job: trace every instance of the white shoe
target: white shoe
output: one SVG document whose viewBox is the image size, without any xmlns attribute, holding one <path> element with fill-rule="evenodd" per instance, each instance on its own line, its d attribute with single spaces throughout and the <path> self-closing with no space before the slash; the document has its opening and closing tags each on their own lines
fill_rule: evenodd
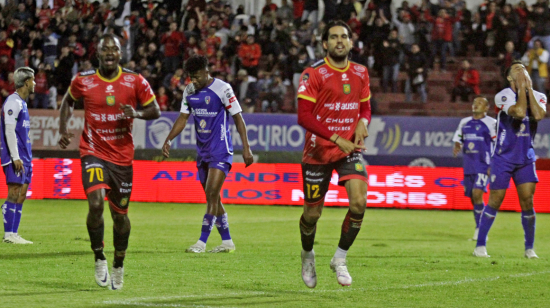
<svg viewBox="0 0 550 308">
<path fill-rule="evenodd" d="M 534 259 L 539 258 L 534 251 L 534 249 L 527 249 L 526 251 L 525 249 L 525 253 L 524 256 L 529 259 Z"/>
<path fill-rule="evenodd" d="M 475 248 L 473 254 L 476 257 L 488 258 L 491 256 L 487 254 L 486 246 L 479 246 Z"/>
<path fill-rule="evenodd" d="M 343 286 L 350 286 L 352 282 L 352 278 L 348 272 L 346 259 L 342 258 L 332 258 L 330 265 L 330 268 L 334 271 L 332 272 L 336 272 L 338 283 Z"/>
<path fill-rule="evenodd" d="M 18 244 L 33 244 L 33 242 L 23 239 L 22 237 L 17 234 L 11 234 L 13 235 L 4 238 L 3 241 L 3 242 L 7 243 Z"/>
<path fill-rule="evenodd" d="M 110 278 L 108 270 L 107 261 L 108 260 L 97 260 L 95 263 L 95 279 L 97 284 L 101 287 L 107 287 L 110 283 Z"/>
<path fill-rule="evenodd" d="M 315 266 L 315 262 L 314 253 L 312 249 L 313 258 L 311 258 L 307 259 L 305 255 L 306 255 L 306 253 L 303 249 L 301 252 L 302 270 L 302 278 L 307 287 L 311 288 L 315 288 L 317 281 Z"/>
<path fill-rule="evenodd" d="M 474 236 L 472 238 L 473 241 L 477 241 L 478 239 L 479 228 L 476 228 L 474 234 Z"/>
<path fill-rule="evenodd" d="M 198 243 L 196 243 L 188 248 L 185 252 L 190 253 L 204 253 L 205 251 L 205 245 L 202 245 Z"/>
<path fill-rule="evenodd" d="M 234 244 L 223 244 L 222 242 L 222 244 L 208 251 L 210 253 L 232 253 L 234 252 L 236 248 Z"/>
<path fill-rule="evenodd" d="M 112 275 L 111 279 L 110 290 L 118 290 L 122 289 L 123 285 L 124 268 L 123 267 L 115 268 L 113 266 L 112 271 Z"/>
</svg>

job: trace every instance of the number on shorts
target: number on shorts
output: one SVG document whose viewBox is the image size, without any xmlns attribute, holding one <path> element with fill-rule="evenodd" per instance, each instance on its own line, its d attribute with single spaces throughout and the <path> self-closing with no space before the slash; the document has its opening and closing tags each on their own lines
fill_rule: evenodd
<svg viewBox="0 0 550 308">
<path fill-rule="evenodd" d="M 316 185 L 311 185 L 306 183 L 307 187 L 307 193 L 308 199 L 314 199 L 320 197 L 319 190 L 320 190 L 319 185 L 315 184 Z M 312 193 L 313 191 L 313 195 L 312 197 Z"/>
<path fill-rule="evenodd" d="M 489 175 L 478 173 L 478 175 L 476 185 L 479 186 L 487 186 L 488 176 Z"/>
<path fill-rule="evenodd" d="M 90 175 L 89 181 L 90 183 L 93 182 L 94 176 L 94 172 L 98 181 L 103 181 L 104 177 L 103 176 L 103 172 L 102 168 L 90 168 L 86 171 L 91 174 Z"/>
</svg>

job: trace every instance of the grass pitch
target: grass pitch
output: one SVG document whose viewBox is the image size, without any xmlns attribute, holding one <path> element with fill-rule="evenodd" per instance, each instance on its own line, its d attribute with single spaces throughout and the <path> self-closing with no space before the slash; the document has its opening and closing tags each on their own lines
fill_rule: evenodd
<svg viewBox="0 0 550 308">
<path fill-rule="evenodd" d="M 550 307 L 550 214 L 538 214 L 535 247 L 540 260 L 523 259 L 523 232 L 519 213 L 500 212 L 490 233 L 488 245 L 489 260 L 471 257 L 475 243 L 467 240 L 474 233 L 472 212 L 443 211 L 367 210 L 361 232 L 348 254 L 348 267 L 353 278 L 353 286 L 346 288 L 339 286 L 328 265 L 339 240 L 340 226 L 347 209 L 339 208 L 326 208 L 319 223 L 315 245 L 318 281 L 317 288 L 310 290 L 301 282 L 299 220 L 302 209 L 297 207 L 240 206 L 228 205 L 230 228 L 237 250 L 232 254 L 187 254 L 183 251 L 197 240 L 205 205 L 133 203 L 130 209 L 132 232 L 126 260 L 124 290 L 114 292 L 98 287 L 93 278 L 93 258 L 85 225 L 87 206 L 86 201 L 26 201 L 20 231 L 24 238 L 34 241 L 34 246 L 0 244 L 0 307 L 319 307 Z M 108 260 L 112 265 L 112 221 L 107 214 L 105 241 Z M 207 248 L 215 247 L 221 241 L 217 229 L 213 229 Z"/>
</svg>

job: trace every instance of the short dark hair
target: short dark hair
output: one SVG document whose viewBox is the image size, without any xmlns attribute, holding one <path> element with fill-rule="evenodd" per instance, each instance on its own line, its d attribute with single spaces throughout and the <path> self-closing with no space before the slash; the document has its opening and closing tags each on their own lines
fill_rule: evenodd
<svg viewBox="0 0 550 308">
<path fill-rule="evenodd" d="M 351 37 L 352 32 L 350 27 L 348 24 L 341 20 L 333 20 L 329 22 L 325 28 L 322 35 L 322 42 L 324 41 L 328 41 L 328 38 L 329 32 L 332 27 L 339 26 L 343 27 L 347 30 L 348 34 L 348 37 L 352 38 Z"/>
<path fill-rule="evenodd" d="M 480 98 L 484 99 L 486 102 L 487 106 L 491 105 L 490 104 L 489 100 L 484 96 L 482 95 L 476 95 L 474 98 L 474 100 Z"/>
<path fill-rule="evenodd" d="M 114 35 L 110 33 L 106 33 L 101 36 L 98 42 L 98 49 L 100 49 L 102 45 L 104 40 L 108 38 L 112 39 L 116 44 L 117 41 L 120 48 L 121 46 L 121 44 L 119 38 Z"/>
<path fill-rule="evenodd" d="M 191 57 L 190 57 L 185 64 L 185 71 L 188 73 L 193 73 L 198 71 L 202 69 L 207 69 L 208 67 L 208 60 L 206 56 L 200 55 L 195 55 Z"/>
<path fill-rule="evenodd" d="M 504 76 L 503 76 L 506 81 L 509 87 L 511 85 L 507 78 L 509 76 L 511 69 L 514 65 L 519 64 L 523 65 L 523 62 L 520 60 L 513 60 L 509 67 L 507 67 L 505 71 Z"/>
</svg>

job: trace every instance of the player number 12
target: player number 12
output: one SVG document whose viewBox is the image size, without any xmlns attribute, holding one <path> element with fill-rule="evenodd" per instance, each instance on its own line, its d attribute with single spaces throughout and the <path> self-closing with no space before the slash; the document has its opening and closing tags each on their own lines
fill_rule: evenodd
<svg viewBox="0 0 550 308">
<path fill-rule="evenodd" d="M 306 183 L 307 189 L 307 193 L 308 199 L 314 199 L 320 197 L 319 190 L 319 185 L 311 185 Z M 313 191 L 313 197 L 311 194 Z"/>
</svg>

